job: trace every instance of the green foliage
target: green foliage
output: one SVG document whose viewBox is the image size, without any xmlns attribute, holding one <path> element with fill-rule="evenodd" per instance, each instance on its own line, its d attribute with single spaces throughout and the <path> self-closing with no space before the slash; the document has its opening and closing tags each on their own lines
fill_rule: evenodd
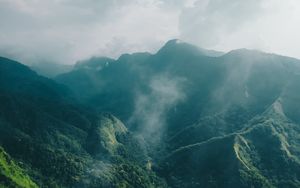
<svg viewBox="0 0 300 188">
<path fill-rule="evenodd" d="M 105 149 L 111 154 L 115 154 L 120 144 L 117 139 L 117 136 L 122 134 L 126 134 L 127 133 L 127 129 L 119 120 L 114 117 L 110 115 L 108 115 L 108 119 L 104 117 L 99 120 L 101 122 L 99 122 L 101 126 L 96 130 L 98 133 L 100 138 L 101 138 L 100 142 Z"/>
<path fill-rule="evenodd" d="M 152 172 L 148 170 L 133 162 L 130 162 L 119 157 L 118 156 L 115 160 L 116 164 L 112 171 L 113 171 L 114 179 L 114 185 L 117 187 L 132 187 L 151 188 L 160 188 L 167 187 L 166 183 L 160 178 L 159 178 Z"/>
<path fill-rule="evenodd" d="M 25 172 L 25 171 L 18 166 L 3 149 L 4 148 L 0 147 L 0 187 L 15 187 L 30 188 L 34 188 L 38 187 Z"/>
<path fill-rule="evenodd" d="M 9 182 L 22 184 L 30 178 L 41 187 L 239 187 L 300 187 L 300 180 L 300 120 L 299 95 L 300 71 L 299 60 L 251 50 L 236 50 L 223 55 L 217 52 L 205 50 L 173 39 L 155 54 L 144 53 L 126 54 L 115 60 L 107 58 L 94 58 L 78 63 L 71 72 L 58 76 L 56 80 L 70 87 L 72 91 L 54 81 L 38 75 L 25 66 L 5 58 L 0 58 L 0 144 L 11 157 L 22 163 L 24 171 L 19 168 L 17 162 L 11 163 L 1 159 L 6 179 L 10 178 Z M 184 81 L 176 90 L 184 95 L 183 100 L 176 101 L 170 106 L 164 107 L 164 103 L 144 105 L 137 102 L 140 93 L 146 99 L 153 97 L 152 84 L 154 79 L 162 75 L 171 80 L 179 78 Z M 153 127 L 144 127 L 143 122 L 136 121 L 134 117 L 139 109 L 143 109 L 153 108 L 155 115 L 144 113 L 142 119 L 157 118 L 159 141 L 155 142 L 143 131 Z M 159 94 L 154 98 L 162 98 Z"/>
</svg>

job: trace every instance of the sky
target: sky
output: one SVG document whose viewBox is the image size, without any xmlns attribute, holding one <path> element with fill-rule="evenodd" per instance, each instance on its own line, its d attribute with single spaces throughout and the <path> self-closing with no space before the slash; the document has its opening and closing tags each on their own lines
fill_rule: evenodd
<svg viewBox="0 0 300 188">
<path fill-rule="evenodd" d="M 9 57 L 27 64 L 46 62 L 68 64 L 94 56 L 107 56 L 116 58 L 122 54 L 143 51 L 154 53 L 166 42 L 171 39 L 177 38 L 204 48 L 227 52 L 233 49 L 242 48 L 256 49 L 293 57 L 300 58 L 300 0 L 294 0 L 174 0 L 42 0 L 0 0 L 0 56 Z"/>
</svg>

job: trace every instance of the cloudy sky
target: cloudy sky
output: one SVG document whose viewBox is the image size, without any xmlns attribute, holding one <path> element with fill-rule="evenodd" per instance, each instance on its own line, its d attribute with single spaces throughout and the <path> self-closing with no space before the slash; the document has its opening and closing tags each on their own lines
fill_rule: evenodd
<svg viewBox="0 0 300 188">
<path fill-rule="evenodd" d="M 205 48 L 226 51 L 238 48 L 253 48 L 300 58 L 300 0 L 294 0 L 174 0 L 42 0 L 0 0 L 0 56 L 10 57 L 26 63 L 49 62 L 71 64 L 79 60 L 95 56 L 104 56 L 117 57 L 121 54 L 127 52 L 146 51 L 155 52 L 169 39 L 178 38 Z"/>
</svg>

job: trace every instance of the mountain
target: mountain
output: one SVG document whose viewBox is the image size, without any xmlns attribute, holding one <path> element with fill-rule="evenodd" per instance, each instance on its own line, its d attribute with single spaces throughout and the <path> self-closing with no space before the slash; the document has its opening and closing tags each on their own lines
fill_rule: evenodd
<svg viewBox="0 0 300 188">
<path fill-rule="evenodd" d="M 242 49 L 234 50 L 224 54 L 212 51 L 208 51 L 178 40 L 170 40 L 155 54 L 142 53 L 126 54 L 115 60 L 111 60 L 103 66 L 103 61 L 93 59 L 93 65 L 99 63 L 100 69 L 77 68 L 70 72 L 58 76 L 55 80 L 70 87 L 73 92 L 77 94 L 79 100 L 98 111 L 105 111 L 113 114 L 124 122 L 128 129 L 137 135 L 141 135 L 145 140 L 149 155 L 152 160 L 152 169 L 165 179 L 170 187 L 299 187 L 299 150 L 299 123 L 300 107 L 298 94 L 300 89 L 300 61 L 296 59 L 254 50 Z M 84 63 L 89 64 L 88 60 Z"/>
<path fill-rule="evenodd" d="M 47 62 L 43 62 L 39 63 L 36 63 L 31 65 L 30 68 L 35 71 L 39 74 L 43 75 L 49 78 L 53 78 L 58 75 L 61 74 L 71 71 L 73 66 L 71 65 L 55 63 Z"/>
<path fill-rule="evenodd" d="M 199 56 L 199 55 L 211 57 L 218 57 L 224 55 L 224 53 L 219 51 L 211 50 L 204 49 L 199 47 L 185 42 L 178 39 L 171 39 L 173 40 L 169 40 L 157 53 L 158 54 L 173 54 L 173 56 L 177 54 L 187 54 Z"/>
<path fill-rule="evenodd" d="M 137 187 L 164 186 L 164 181 L 156 176 L 154 172 L 146 168 L 147 162 L 147 154 L 136 137 L 124 126 L 122 122 L 109 113 L 98 113 L 88 107 L 78 103 L 73 94 L 67 87 L 52 80 L 38 75 L 27 67 L 17 62 L 4 58 L 0 58 L 0 140 L 1 150 L 0 183 L 1 187 L 102 187 L 117 187 L 132 186 Z"/>
<path fill-rule="evenodd" d="M 26 66 L 6 58 L 0 58 L 0 187 L 148 187 L 274 187 L 300 187 L 300 97 L 300 60 L 254 50 L 240 49 L 225 53 L 203 49 L 179 40 L 170 40 L 156 54 L 144 53 L 123 54 L 117 59 L 102 57 L 94 57 L 78 62 L 71 71 L 59 75 L 52 79 L 41 76 Z"/>
</svg>

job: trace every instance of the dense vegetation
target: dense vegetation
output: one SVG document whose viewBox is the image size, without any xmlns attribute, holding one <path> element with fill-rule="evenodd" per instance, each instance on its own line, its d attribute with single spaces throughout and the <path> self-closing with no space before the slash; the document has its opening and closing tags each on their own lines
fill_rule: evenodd
<svg viewBox="0 0 300 188">
<path fill-rule="evenodd" d="M 164 182 L 159 178 L 151 170 L 146 168 L 146 157 L 138 143 L 128 130 L 120 121 L 110 114 L 97 113 L 77 103 L 72 94 L 66 87 L 46 78 L 39 76 L 28 68 L 16 62 L 1 57 L 0 66 L 0 103 L 0 142 L 2 147 L 17 161 L 23 164 L 24 173 L 12 163 L 11 167 L 3 166 L 4 176 L 1 181 L 1 186 L 14 185 L 49 187 L 126 187 L 130 186 L 141 187 L 155 187 L 164 186 Z M 1 161 L 1 167 L 10 161 Z M 1 151 L 1 156 L 7 154 Z"/>
<path fill-rule="evenodd" d="M 27 67 L 21 64 L 5 58 L 0 58 L 0 143 L 2 156 L 11 156 L 8 161 L 14 161 L 1 177 L 5 177 L 5 181 L 1 181 L 1 185 L 23 185 L 45 187 L 272 187 L 300 187 L 300 85 L 300 60 L 246 49 L 235 50 L 225 54 L 206 50 L 172 39 L 155 54 L 143 53 L 125 54 L 116 60 L 103 57 L 97 57 L 77 63 L 72 71 L 58 76 L 53 80 L 38 75 Z M 1 167 L 9 163 L 1 160 Z"/>
<path fill-rule="evenodd" d="M 37 187 L 37 186 L 23 170 L 22 168 L 17 165 L 3 149 L 3 148 L 0 147 L 0 174 L 1 186 L 6 187 L 16 187 L 33 188 Z"/>
</svg>

